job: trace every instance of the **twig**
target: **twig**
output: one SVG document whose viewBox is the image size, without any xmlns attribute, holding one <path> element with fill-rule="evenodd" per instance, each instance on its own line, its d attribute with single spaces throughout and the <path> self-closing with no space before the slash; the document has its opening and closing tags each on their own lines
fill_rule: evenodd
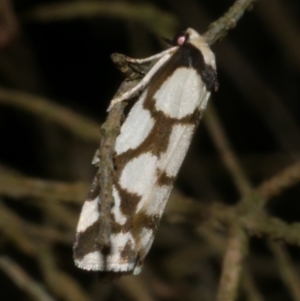
<svg viewBox="0 0 300 301">
<path fill-rule="evenodd" d="M 0 228 L 1 232 L 15 244 L 25 253 L 32 256 L 37 252 L 39 245 L 35 242 L 39 241 L 43 241 L 43 240 L 60 242 L 64 244 L 70 244 L 73 239 L 73 234 L 69 233 L 66 234 L 61 231 L 59 232 L 53 229 L 38 225 L 34 225 L 31 223 L 25 221 L 19 217 L 11 210 L 2 203 L 0 201 Z M 7 225 L 11 225 L 8 228 Z"/>
<path fill-rule="evenodd" d="M 38 301 L 55 301 L 55 299 L 47 293 L 42 285 L 34 280 L 17 264 L 11 259 L 2 255 L 0 258 L 0 267 L 12 280 L 15 284 L 35 300 Z"/>
<path fill-rule="evenodd" d="M 27 111 L 39 117 L 41 117 L 51 121 L 63 127 L 82 139 L 91 142 L 97 142 L 99 138 L 99 124 L 94 122 L 89 119 L 78 114 L 69 109 L 55 103 L 43 97 L 38 96 L 23 92 L 20 92 L 0 87 L 0 104 L 2 104 L 16 107 L 23 110 Z"/>
<path fill-rule="evenodd" d="M 215 145 L 218 149 L 220 155 L 224 163 L 231 175 L 235 183 L 237 188 L 239 191 L 240 195 L 244 195 L 250 192 L 251 186 L 233 150 L 232 149 L 224 131 L 215 109 L 212 103 L 208 107 L 206 113 L 204 117 L 204 121 L 214 142 Z"/>
<path fill-rule="evenodd" d="M 259 236 L 265 235 L 273 239 L 281 239 L 289 243 L 300 245 L 300 239 L 299 233 L 300 229 L 300 224 L 288 225 L 279 219 L 268 217 L 260 213 L 263 206 L 266 201 L 267 197 L 271 197 L 286 189 L 300 180 L 300 164 L 296 163 L 287 168 L 282 172 L 278 174 L 268 181 L 264 182 L 264 184 L 256 190 L 245 195 L 237 207 L 237 211 L 217 209 L 215 212 L 223 222 L 226 221 L 231 227 L 231 233 L 223 265 L 221 281 L 217 300 L 233 300 L 236 298 L 241 269 L 242 259 L 246 254 L 248 239 L 240 226 L 250 234 Z M 231 163 L 238 164 L 237 160 L 228 149 L 228 145 L 223 132 L 219 131 L 218 124 L 214 118 L 210 122 L 212 132 L 221 150 L 229 156 L 229 160 L 225 160 L 234 177 L 236 174 L 236 168 L 231 169 Z M 200 209 L 195 210 L 195 208 L 191 210 L 193 214 L 200 212 L 207 212 Z"/>
<path fill-rule="evenodd" d="M 223 16 L 216 21 L 210 24 L 209 29 L 204 35 L 205 38 L 209 45 L 213 44 L 217 41 L 223 38 L 227 34 L 229 30 L 235 27 L 237 22 L 238 22 L 245 12 L 245 11 L 251 7 L 256 0 L 237 0 Z"/>
<path fill-rule="evenodd" d="M 285 284 L 289 290 L 290 293 L 295 301 L 300 301 L 300 285 L 299 287 L 300 280 L 299 276 L 292 263 L 286 250 L 280 245 L 278 243 L 270 242 L 269 245 L 274 255 L 281 275 Z"/>
<path fill-rule="evenodd" d="M 228 243 L 225 253 L 222 269 L 220 284 L 218 290 L 217 301 L 231 301 L 236 299 L 238 292 L 239 283 L 241 275 L 243 261 L 248 251 L 248 245 L 249 241 L 247 235 L 237 219 L 231 221 L 230 227 Z M 243 170 L 227 138 L 216 112 L 211 104 L 207 113 L 205 120 L 207 127 L 225 165 L 233 179 L 240 194 L 242 196 L 249 194 L 251 190 L 251 184 Z M 239 206 L 246 206 L 248 199 L 242 198 Z"/>
<path fill-rule="evenodd" d="M 71 211 L 69 207 L 66 206 L 66 204 L 60 203 L 56 200 L 53 200 L 49 197 L 44 200 L 40 200 L 36 202 L 35 201 L 35 205 L 43 211 L 43 213 L 46 213 L 51 219 L 52 225 L 48 225 L 53 227 L 53 224 L 58 226 L 62 226 L 65 230 L 73 231 L 78 221 L 78 213 L 76 212 Z"/>
<path fill-rule="evenodd" d="M 258 213 L 256 203 L 260 203 L 259 207 L 272 196 L 277 195 L 290 187 L 300 181 L 299 175 L 300 171 L 300 165 L 298 162 L 288 167 L 283 171 L 274 176 L 269 180 L 267 180 L 257 189 L 258 193 L 251 193 L 245 196 L 247 200 L 248 207 L 242 209 L 243 214 L 239 213 L 240 218 L 248 217 L 242 222 L 246 230 L 257 235 L 268 235 L 275 239 L 282 239 L 286 238 L 288 242 L 299 244 L 298 232 L 299 230 L 297 224 L 287 226 L 286 223 L 277 219 L 272 219 L 264 216 L 260 218 Z M 15 177 L 15 181 L 10 181 L 4 182 L 8 176 L 4 174 L 4 178 L 0 177 L 0 194 L 15 198 L 20 198 L 24 197 L 31 198 L 44 199 L 50 201 L 58 200 L 66 202 L 74 201 L 81 204 L 83 196 L 85 196 L 88 186 L 84 184 L 74 184 L 49 182 L 23 177 Z M 212 219 L 217 218 L 223 222 L 232 220 L 235 216 L 234 209 L 230 209 L 223 206 L 220 209 L 216 204 L 210 209 L 204 205 L 196 202 L 191 199 L 186 199 L 181 195 L 175 198 L 173 193 L 166 209 L 166 216 L 184 216 L 189 220 L 196 224 L 203 221 L 204 217 L 208 215 Z M 49 191 L 56 197 L 49 199 Z M 0 221 L 4 221 L 4 217 L 1 217 Z M 16 222 L 8 222 L 13 225 Z M 250 214 L 253 211 L 254 217 Z M 1 210 L 2 215 L 5 210 Z M 21 230 L 25 227 L 20 226 Z M 28 240 L 24 242 L 27 244 Z"/>
<path fill-rule="evenodd" d="M 37 199 L 46 199 L 56 200 L 60 201 L 73 203 L 82 204 L 82 201 L 85 197 L 88 190 L 88 185 L 84 183 L 80 182 L 70 183 L 65 183 L 61 182 L 37 179 L 24 176 L 18 175 L 14 173 L 2 171 L 0 174 L 0 195 L 10 197 L 16 199 L 30 198 Z"/>
<path fill-rule="evenodd" d="M 277 196 L 278 195 L 283 191 L 298 183 L 300 180 L 300 160 L 285 168 L 285 169 L 274 176 L 270 179 L 267 180 L 262 183 L 258 189 L 258 190 L 262 197 L 265 201 L 269 200 L 273 197 Z"/>
<path fill-rule="evenodd" d="M 229 227 L 227 226 L 238 224 L 250 235 L 259 236 L 257 237 L 265 236 L 273 240 L 281 240 L 291 244 L 300 246 L 300 223 L 287 224 L 287 223 L 277 218 L 271 217 L 261 212 L 261 209 L 255 205 L 256 200 L 252 198 L 248 198 L 249 203 L 253 202 L 253 207 L 249 206 L 242 208 L 238 205 L 234 207 L 229 207 L 219 203 L 215 203 L 209 207 L 194 200 L 183 196 L 180 198 L 175 196 L 175 199 L 171 194 L 171 198 L 166 208 L 166 217 L 174 223 L 186 223 L 198 226 L 205 227 L 212 229 L 220 228 L 220 221 L 223 226 Z"/>
<path fill-rule="evenodd" d="M 243 229 L 241 229 L 237 223 L 236 228 L 232 227 L 231 229 L 234 233 L 229 234 L 229 239 L 227 248 L 223 263 L 222 271 L 222 275 L 218 291 L 217 301 L 228 301 L 235 300 L 237 296 L 238 290 L 238 285 L 240 280 L 240 276 L 242 269 L 243 260 L 248 252 L 248 239 Z"/>
<path fill-rule="evenodd" d="M 70 301 L 86 301 L 91 300 L 90 298 L 77 282 L 70 276 L 58 269 L 54 256 L 54 253 L 49 244 L 45 244 L 45 246 L 39 249 L 38 257 L 38 261 L 45 279 L 45 281 L 51 291 L 58 297 L 63 300 Z"/>
<path fill-rule="evenodd" d="M 260 214 L 253 212 L 251 216 L 244 216 L 239 218 L 240 222 L 242 226 L 249 234 L 259 236 L 257 237 L 265 236 L 273 240 L 281 240 L 286 242 L 292 244 L 300 246 L 300 223 L 294 223 L 290 225 L 281 220 L 277 218 L 269 217 L 264 214 Z"/>
<path fill-rule="evenodd" d="M 7 208 L 1 203 L 0 204 L 0 225 L 1 235 L 7 236 L 10 239 L 18 246 L 20 250 L 27 254 L 32 255 L 35 253 L 36 249 L 36 245 L 29 239 L 24 234 L 24 228 L 25 228 L 23 224 L 20 220 L 12 211 Z M 7 225 L 11 225 L 8 228 Z"/>
<path fill-rule="evenodd" d="M 102 216 L 99 227 L 101 230 L 97 239 L 99 244 L 104 247 L 108 247 L 110 244 L 111 222 L 111 208 L 114 202 L 112 194 L 113 173 L 114 169 L 113 162 L 114 148 L 116 139 L 119 133 L 122 115 L 126 104 L 123 102 L 114 106 L 108 115 L 106 120 L 101 127 L 101 138 L 98 152 L 99 160 L 100 161 L 98 171 L 95 179 L 93 185 L 99 185 L 101 188 L 99 193 L 99 197 L 101 201 L 101 210 Z M 137 82 L 137 80 L 130 81 L 124 81 L 121 85 L 116 94 L 118 95 L 134 86 Z M 120 54 L 114 54 L 112 58 L 119 69 L 124 70 L 123 66 L 124 60 L 121 59 L 122 55 Z M 133 70 L 125 69 L 127 76 L 131 77 Z"/>
<path fill-rule="evenodd" d="M 259 186 L 254 190 L 244 196 L 244 201 L 242 200 L 239 205 L 241 210 L 245 212 L 251 212 L 255 213 L 259 211 L 271 198 L 281 193 L 285 190 L 291 187 L 300 181 L 300 160 L 287 167 L 282 171 L 278 173 L 271 178 L 265 181 Z M 252 207 L 252 209 L 248 208 Z"/>
<path fill-rule="evenodd" d="M 244 269 L 244 271 L 242 281 L 242 285 L 245 292 L 246 297 L 248 301 L 263 301 L 264 299 L 260 292 L 257 289 L 252 276 L 250 273 L 249 269 Z"/>
<path fill-rule="evenodd" d="M 123 2 L 118 1 L 110 2 L 88 1 L 76 1 L 78 2 L 73 2 L 54 4 L 43 5 L 35 8 L 29 11 L 24 15 L 26 19 L 36 20 L 44 22 L 66 20 L 76 18 L 89 18 L 97 16 L 114 18 L 132 22 L 133 21 L 141 23 L 158 36 L 172 36 L 178 27 L 178 22 L 171 14 L 161 11 L 151 4 L 143 4 Z"/>
</svg>

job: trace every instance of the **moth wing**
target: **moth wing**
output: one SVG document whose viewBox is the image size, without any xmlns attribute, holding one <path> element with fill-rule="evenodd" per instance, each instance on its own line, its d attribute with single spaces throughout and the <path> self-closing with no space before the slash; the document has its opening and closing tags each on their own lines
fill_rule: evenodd
<svg viewBox="0 0 300 301">
<path fill-rule="evenodd" d="M 174 71 L 172 75 L 163 81 L 162 85 L 154 93 L 152 83 L 133 107 L 122 126 L 121 133 L 116 142 L 116 149 L 117 155 L 115 159 L 116 165 L 120 162 L 119 187 L 120 191 L 127 191 L 123 195 L 139 196 L 139 200 L 131 214 L 132 233 L 141 263 L 151 247 L 157 227 L 162 215 L 176 176 L 188 149 L 196 126 L 199 120 L 200 113 L 205 107 L 210 94 L 205 88 L 198 73 L 194 69 L 182 67 Z M 130 202 L 130 198 L 124 198 L 121 202 Z M 164 74 L 164 66 L 160 72 Z M 158 79 L 154 78 L 154 84 Z"/>
</svg>

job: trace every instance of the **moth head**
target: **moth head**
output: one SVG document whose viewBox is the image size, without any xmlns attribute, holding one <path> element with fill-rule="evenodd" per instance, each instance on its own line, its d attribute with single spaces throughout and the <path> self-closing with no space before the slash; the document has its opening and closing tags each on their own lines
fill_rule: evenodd
<svg viewBox="0 0 300 301">
<path fill-rule="evenodd" d="M 186 31 L 182 31 L 176 34 L 173 38 L 171 42 L 172 45 L 175 46 L 182 46 L 186 43 L 188 43 L 195 40 L 199 40 L 200 39 L 202 43 L 206 43 L 202 36 L 197 33 L 194 29 L 190 28 L 189 27 Z"/>
<path fill-rule="evenodd" d="M 215 57 L 209 46 L 205 40 L 198 32 L 191 28 L 189 28 L 185 31 L 182 31 L 178 33 L 174 36 L 172 40 L 165 38 L 163 38 L 165 42 L 172 46 L 182 47 L 186 44 L 190 44 L 197 48 L 202 53 L 204 61 L 206 64 L 216 69 L 216 66 Z"/>
<path fill-rule="evenodd" d="M 181 45 L 185 44 L 189 37 L 187 33 L 184 31 L 180 31 L 182 32 L 177 33 L 173 38 L 171 42 L 172 45 L 175 46 L 183 46 Z"/>
<path fill-rule="evenodd" d="M 215 70 L 216 68 L 215 57 L 209 46 L 205 40 L 198 32 L 191 28 L 188 28 L 187 30 L 176 35 L 173 40 L 173 44 L 175 42 L 177 43 L 173 45 L 175 46 L 179 46 L 179 47 L 187 43 L 191 44 L 202 52 L 203 57 L 206 64 L 212 66 Z"/>
</svg>

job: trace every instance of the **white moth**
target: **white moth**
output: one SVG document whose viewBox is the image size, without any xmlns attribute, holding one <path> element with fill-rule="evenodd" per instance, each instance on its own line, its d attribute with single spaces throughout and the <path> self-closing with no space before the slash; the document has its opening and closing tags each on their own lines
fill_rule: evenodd
<svg viewBox="0 0 300 301">
<path fill-rule="evenodd" d="M 174 46 L 152 57 L 141 60 L 128 59 L 129 62 L 140 64 L 154 60 L 158 60 L 136 87 L 112 100 L 110 108 L 117 102 L 129 99 L 141 92 L 137 101 L 133 106 L 122 125 L 115 146 L 114 165 L 115 163 L 113 190 L 114 205 L 111 210 L 111 221 L 110 246 L 104 250 L 97 241 L 101 219 L 99 189 L 95 189 L 95 184 L 83 206 L 77 228 L 76 240 L 74 246 L 74 258 L 76 266 L 82 269 L 120 274 L 130 273 L 138 274 L 141 270 L 144 259 L 149 250 L 179 169 L 186 154 L 197 125 L 205 109 L 212 90 L 216 90 L 218 85 L 217 80 L 215 57 L 205 40 L 194 30 L 190 28 L 175 36 L 172 43 Z"/>
</svg>

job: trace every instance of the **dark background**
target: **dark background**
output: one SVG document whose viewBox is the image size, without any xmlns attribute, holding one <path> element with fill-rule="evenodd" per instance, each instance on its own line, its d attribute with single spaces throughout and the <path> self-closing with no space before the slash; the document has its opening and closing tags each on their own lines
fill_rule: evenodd
<svg viewBox="0 0 300 301">
<path fill-rule="evenodd" d="M 5 207 L 0 222 L 0 255 L 9 257 L 27 273 L 31 280 L 43 285 L 44 289 L 57 300 L 215 300 L 222 258 L 207 246 L 198 225 L 167 217 L 163 219 L 157 238 L 146 260 L 146 265 L 141 276 L 118 281 L 111 284 L 99 284 L 96 275 L 82 272 L 73 267 L 71 243 L 76 229 L 65 225 L 48 212 L 47 204 L 53 202 L 64 209 L 61 214 L 71 214 L 70 225 L 79 215 L 80 201 L 64 203 L 50 188 L 45 198 L 15 193 L 29 179 L 71 183 L 78 182 L 88 185 L 95 172 L 90 162 L 98 145 L 96 139 L 83 139 L 45 115 L 28 110 L 7 100 L 11 92 L 22 91 L 33 97 L 38 96 L 70 109 L 100 125 L 104 120 L 108 104 L 123 78 L 110 59 L 110 53 L 119 52 L 134 57 L 145 57 L 158 52 L 165 46 L 160 37 L 165 36 L 169 38 L 178 31 L 191 27 L 202 33 L 207 30 L 209 23 L 220 17 L 234 2 L 226 0 L 144 1 L 122 1 L 140 13 L 120 16 L 113 12 L 91 13 L 68 17 L 66 13 L 56 17 L 37 16 L 37 8 L 45 8 L 49 13 L 55 4 L 64 5 L 79 3 L 89 6 L 89 1 L 17 1 L 1 0 L 0 6 L 0 171 L 2 180 L 15 174 L 21 182 L 8 181 L 4 188 L 0 186 L 0 201 Z M 264 0 L 256 2 L 252 10 L 247 12 L 223 40 L 212 46 L 217 59 L 220 88 L 211 99 L 228 139 L 252 185 L 256 186 L 298 159 L 300 152 L 300 92 L 300 2 L 296 0 Z M 204 121 L 201 123 L 175 185 L 183 194 L 205 204 L 218 201 L 230 205 L 239 201 L 240 195 L 213 142 Z M 247 262 L 256 289 L 265 300 L 298 300 L 285 282 L 265 238 L 253 238 Z M 37 228 L 41 225 L 61 231 L 70 239 L 65 242 L 41 240 L 40 236 L 30 233 L 28 238 L 41 249 L 39 254 L 24 251 L 8 230 L 28 223 Z M 289 223 L 300 221 L 299 185 L 295 185 L 268 203 L 267 209 L 269 213 Z M 27 293 L 0 267 L 0 300 L 41 300 Z M 296 270 L 299 274 L 299 247 L 287 246 L 287 252 Z M 50 270 L 61 271 L 55 282 L 45 271 L 49 257 L 53 260 Z M 143 15 L 148 5 L 156 8 L 160 16 Z M 222 227 L 216 230 L 224 246 L 227 233 Z M 243 284 L 240 291 L 240 300 L 251 300 Z M 4 219 L 8 209 L 17 219 Z M 116 1 L 94 1 L 108 5 Z M 65 294 L 60 291 L 64 286 Z M 76 287 L 80 292 L 72 291 Z"/>
</svg>

